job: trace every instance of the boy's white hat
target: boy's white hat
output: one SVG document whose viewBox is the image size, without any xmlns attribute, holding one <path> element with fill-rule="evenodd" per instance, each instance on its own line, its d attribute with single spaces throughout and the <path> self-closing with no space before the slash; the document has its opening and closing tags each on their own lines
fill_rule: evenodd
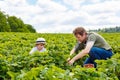
<svg viewBox="0 0 120 80">
<path fill-rule="evenodd" d="M 36 40 L 36 44 L 40 44 L 41 43 L 45 44 L 46 42 L 44 38 L 39 38 Z"/>
</svg>

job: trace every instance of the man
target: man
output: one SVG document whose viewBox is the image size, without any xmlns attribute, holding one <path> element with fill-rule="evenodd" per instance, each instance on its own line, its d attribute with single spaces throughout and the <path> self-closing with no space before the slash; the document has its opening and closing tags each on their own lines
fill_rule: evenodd
<svg viewBox="0 0 120 80">
<path fill-rule="evenodd" d="M 111 57 L 112 55 L 112 51 L 110 46 L 103 37 L 96 33 L 87 33 L 85 29 L 82 27 L 77 27 L 73 32 L 73 33 L 76 38 L 78 42 L 75 47 L 71 50 L 70 55 L 71 55 L 79 50 L 81 50 L 76 56 L 72 58 L 73 59 L 68 58 L 68 63 L 71 65 L 77 60 L 88 54 L 89 56 L 90 57 L 86 59 L 84 63 L 84 65 L 87 64 L 94 64 L 94 67 L 96 67 L 96 65 L 95 60 L 98 59 L 98 60 L 102 59 L 106 59 Z"/>
</svg>

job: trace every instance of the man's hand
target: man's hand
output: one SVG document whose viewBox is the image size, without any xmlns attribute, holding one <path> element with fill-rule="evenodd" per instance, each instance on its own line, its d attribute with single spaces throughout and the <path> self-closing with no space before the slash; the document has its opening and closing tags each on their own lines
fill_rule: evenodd
<svg viewBox="0 0 120 80">
<path fill-rule="evenodd" d="M 69 65 L 73 65 L 74 61 L 75 63 L 74 59 L 72 59 L 68 61 L 68 63 Z"/>
<path fill-rule="evenodd" d="M 68 63 L 70 60 L 70 56 L 67 60 Z"/>
</svg>

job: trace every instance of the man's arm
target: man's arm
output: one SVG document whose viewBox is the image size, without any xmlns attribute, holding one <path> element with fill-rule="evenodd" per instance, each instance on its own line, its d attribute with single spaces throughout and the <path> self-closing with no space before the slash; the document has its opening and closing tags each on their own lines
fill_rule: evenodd
<svg viewBox="0 0 120 80">
<path fill-rule="evenodd" d="M 75 53 L 75 46 L 70 52 L 70 56 L 73 54 Z M 70 57 L 66 60 L 69 61 L 70 59 Z"/>
<path fill-rule="evenodd" d="M 93 47 L 94 43 L 94 41 L 90 41 L 88 42 L 87 43 L 85 49 L 84 49 L 78 54 L 70 60 L 69 61 L 68 63 L 71 65 L 77 60 L 88 54 L 92 47 Z"/>
<path fill-rule="evenodd" d="M 70 55 L 71 56 L 74 52 L 75 54 L 75 47 L 71 50 Z"/>
</svg>

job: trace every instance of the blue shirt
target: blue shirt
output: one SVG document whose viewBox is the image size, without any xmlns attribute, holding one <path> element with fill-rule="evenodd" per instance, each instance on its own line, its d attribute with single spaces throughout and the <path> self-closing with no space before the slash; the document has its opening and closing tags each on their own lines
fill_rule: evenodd
<svg viewBox="0 0 120 80">
<path fill-rule="evenodd" d="M 39 51 L 42 52 L 47 51 L 45 50 L 47 49 L 43 48 L 40 50 L 37 49 L 37 47 L 33 47 L 31 51 L 30 50 L 29 54 L 33 54 L 35 51 Z"/>
</svg>

